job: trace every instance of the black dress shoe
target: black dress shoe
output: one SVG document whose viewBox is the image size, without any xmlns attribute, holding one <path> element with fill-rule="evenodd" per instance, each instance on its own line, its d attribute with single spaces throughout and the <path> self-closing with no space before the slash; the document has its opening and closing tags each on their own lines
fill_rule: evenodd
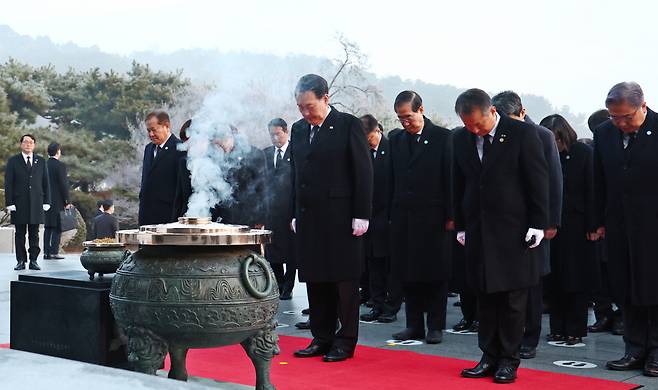
<svg viewBox="0 0 658 390">
<path fill-rule="evenodd" d="M 295 327 L 299 329 L 306 330 L 310 329 L 310 321 L 304 321 L 300 322 L 295 323 Z"/>
<path fill-rule="evenodd" d="M 589 326 L 588 327 L 588 331 L 592 333 L 596 333 L 605 332 L 610 330 L 612 326 L 612 319 L 609 317 L 605 316 L 595 321 L 597 322 Z"/>
<path fill-rule="evenodd" d="M 396 321 L 397 319 L 397 315 L 393 313 L 394 314 L 388 313 L 383 313 L 382 315 L 381 313 L 377 319 L 378 322 L 383 323 L 391 323 Z"/>
<path fill-rule="evenodd" d="M 609 361 L 606 363 L 606 367 L 611 370 L 619 371 L 623 371 L 639 369 L 643 368 L 644 360 L 627 354 L 622 357 L 621 359 L 613 361 Z"/>
<path fill-rule="evenodd" d="M 519 353 L 521 359 L 531 359 L 536 357 L 536 348 L 531 346 L 521 345 Z"/>
<path fill-rule="evenodd" d="M 360 320 L 368 322 L 376 321 L 380 315 L 381 313 L 379 310 L 375 309 L 370 309 L 372 310 L 368 313 L 360 315 Z"/>
<path fill-rule="evenodd" d="M 547 341 L 551 342 L 555 342 L 564 341 L 566 340 L 565 336 L 564 336 L 557 334 L 548 334 L 546 337 Z"/>
<path fill-rule="evenodd" d="M 284 292 L 279 296 L 280 300 L 291 300 L 292 298 L 292 294 L 289 292 Z"/>
<path fill-rule="evenodd" d="M 307 348 L 299 350 L 294 352 L 294 356 L 300 358 L 306 358 L 320 356 L 326 354 L 330 350 L 330 346 L 316 343 L 312 342 Z"/>
<path fill-rule="evenodd" d="M 482 360 L 474 367 L 469 369 L 465 369 L 461 371 L 461 376 L 467 378 L 481 378 L 493 375 L 496 369 L 495 365 L 491 363 Z"/>
<path fill-rule="evenodd" d="M 409 328 L 405 328 L 405 329 L 392 335 L 393 339 L 398 340 L 421 340 L 425 338 L 425 336 L 424 331 L 419 331 Z"/>
<path fill-rule="evenodd" d="M 323 360 L 325 362 L 340 362 L 353 357 L 354 352 L 349 352 L 341 348 L 335 347 L 330 349 L 330 351 L 324 355 Z"/>
<path fill-rule="evenodd" d="M 575 345 L 583 342 L 581 337 L 568 336 L 565 341 L 565 344 L 568 345 Z"/>
<path fill-rule="evenodd" d="M 498 368 L 495 373 L 494 378 L 494 382 L 503 384 L 508 383 L 513 383 L 517 376 L 517 369 L 509 365 L 505 365 Z"/>
<path fill-rule="evenodd" d="M 468 330 L 472 325 L 472 323 L 471 321 L 467 321 L 463 318 L 455 325 L 454 325 L 452 329 L 455 331 L 459 332 Z"/>
<path fill-rule="evenodd" d="M 647 360 L 646 365 L 645 363 L 643 374 L 646 376 L 654 377 L 658 377 L 658 360 L 652 359 L 651 360 Z"/>
<path fill-rule="evenodd" d="M 308 308 L 306 308 L 302 310 L 301 313 L 303 315 L 309 315 L 310 313 L 310 309 Z"/>
<path fill-rule="evenodd" d="M 36 261 L 30 261 L 29 265 L 29 269 L 32 270 L 41 270 L 40 266 L 38 265 Z"/>
<path fill-rule="evenodd" d="M 26 267 L 26 265 L 24 261 L 22 263 L 20 260 L 14 268 L 14 270 L 24 270 Z"/>
<path fill-rule="evenodd" d="M 57 255 L 50 255 L 50 259 L 59 260 L 65 259 L 65 257 Z"/>
<path fill-rule="evenodd" d="M 468 330 L 470 331 L 468 332 L 478 333 L 479 331 L 479 321 L 473 321 L 472 325 L 471 326 Z"/>
<path fill-rule="evenodd" d="M 430 330 L 432 331 L 428 331 L 428 333 L 425 339 L 426 343 L 429 344 L 437 344 L 441 343 L 443 338 L 442 331 L 438 330 Z"/>
<path fill-rule="evenodd" d="M 613 322 L 612 327 L 612 334 L 614 335 L 618 335 L 623 336 L 624 334 L 624 322 L 622 318 L 621 317 L 617 317 Z"/>
<path fill-rule="evenodd" d="M 47 260 L 51 259 L 51 255 L 47 254 L 45 254 L 43 258 L 46 260 Z"/>
</svg>

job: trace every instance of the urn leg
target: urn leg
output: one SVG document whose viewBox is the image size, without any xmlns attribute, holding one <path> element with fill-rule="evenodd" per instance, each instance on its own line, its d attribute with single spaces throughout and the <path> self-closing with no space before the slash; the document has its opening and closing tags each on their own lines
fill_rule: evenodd
<svg viewBox="0 0 658 390">
<path fill-rule="evenodd" d="M 95 272 L 93 271 L 88 271 L 89 276 L 90 280 L 94 280 L 94 276 Z"/>
<path fill-rule="evenodd" d="M 275 326 L 273 322 L 268 328 L 259 330 L 256 334 L 242 342 L 241 344 L 254 365 L 256 373 L 256 390 L 276 390 L 270 381 L 270 370 L 272 357 L 278 352 L 278 337 L 274 331 Z"/>
<path fill-rule="evenodd" d="M 169 351 L 170 356 L 171 360 L 171 367 L 168 376 L 169 378 L 183 381 L 187 381 L 188 375 L 186 368 L 186 359 L 188 348 L 177 346 L 170 346 Z"/>
<path fill-rule="evenodd" d="M 155 375 L 157 370 L 163 367 L 168 346 L 165 340 L 149 330 L 137 327 L 128 327 L 124 330 L 128 338 L 128 360 L 132 365 L 135 371 L 153 375 Z"/>
</svg>

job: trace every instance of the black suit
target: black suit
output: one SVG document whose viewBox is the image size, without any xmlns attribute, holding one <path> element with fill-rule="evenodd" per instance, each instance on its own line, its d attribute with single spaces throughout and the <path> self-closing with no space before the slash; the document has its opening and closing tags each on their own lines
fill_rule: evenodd
<svg viewBox="0 0 658 390">
<path fill-rule="evenodd" d="M 427 313 L 427 331 L 443 330 L 445 326 L 447 290 L 451 274 L 451 235 L 445 228 L 447 221 L 451 219 L 451 182 L 450 178 L 451 154 L 450 131 L 433 124 L 429 119 L 425 119 L 421 135 L 412 135 L 406 131 L 397 132 L 390 138 L 390 192 L 391 254 L 393 274 L 400 279 L 404 287 L 407 328 L 413 329 L 418 334 L 423 334 L 425 330 L 424 313 Z"/>
<path fill-rule="evenodd" d="M 159 224 L 172 222 L 172 211 L 174 207 L 174 202 L 178 173 L 179 160 L 182 154 L 176 147 L 181 141 L 171 133 L 170 137 L 158 151 L 154 158 L 155 144 L 149 143 L 145 148 L 140 192 L 139 197 L 139 225 Z"/>
<path fill-rule="evenodd" d="M 290 145 L 281 154 L 281 158 L 275 166 L 275 160 L 277 156 L 277 148 L 271 146 L 264 149 L 267 172 L 265 178 L 266 198 L 268 202 L 268 215 L 264 226 L 272 232 L 272 242 L 265 247 L 265 254 L 274 271 L 281 294 L 289 294 L 293 290 L 296 274 L 296 267 L 293 252 L 293 243 L 294 235 L 290 227 L 290 223 L 292 219 L 292 207 L 291 200 L 292 194 Z M 286 268 L 284 273 L 284 263 Z"/>
<path fill-rule="evenodd" d="M 221 203 L 212 208 L 211 213 L 213 221 L 220 217 L 222 223 L 245 225 L 253 227 L 258 224 L 264 224 L 267 214 L 267 203 L 265 199 L 265 187 L 264 183 L 265 169 L 265 158 L 262 151 L 250 145 L 244 145 L 239 151 L 237 147 L 225 157 L 229 168 L 226 175 L 226 179 L 233 189 L 232 201 L 225 203 Z"/>
<path fill-rule="evenodd" d="M 45 212 L 44 247 L 44 253 L 46 256 L 51 255 L 58 255 L 61 236 L 61 224 L 60 213 L 69 202 L 69 190 L 66 166 L 56 158 L 50 157 L 47 162 L 48 171 L 51 196 L 51 206 L 49 210 Z"/>
<path fill-rule="evenodd" d="M 16 248 L 16 257 L 18 262 L 26 262 L 28 257 L 25 247 L 25 234 L 29 229 L 29 260 L 35 263 L 40 252 L 38 230 L 40 224 L 44 223 L 44 215 L 43 204 L 50 204 L 50 193 L 48 172 L 46 161 L 40 156 L 33 153 L 31 168 L 27 165 L 21 152 L 8 160 L 5 170 L 5 204 L 8 206 L 12 205 L 16 206 L 16 211 L 11 212 L 11 222 L 16 228 L 15 242 Z"/>
<path fill-rule="evenodd" d="M 117 219 L 112 215 L 108 213 L 104 213 L 94 218 L 93 225 L 93 239 L 111 238 L 115 238 L 115 234 L 118 229 L 119 231 L 119 224 Z"/>
<path fill-rule="evenodd" d="M 314 342 L 327 346 L 331 345 L 350 351 L 354 350 L 358 336 L 358 321 L 359 299 L 358 286 L 363 260 L 363 239 L 352 234 L 352 219 L 369 219 L 371 215 L 373 175 L 371 159 L 365 134 L 360 119 L 332 108 L 311 143 L 310 138 L 311 126 L 304 120 L 299 120 L 292 126 L 290 143 L 293 185 L 293 214 L 296 219 L 296 232 L 295 247 L 300 280 L 307 282 L 311 326 Z M 336 321 L 338 317 L 342 325 L 336 334 Z"/>
<path fill-rule="evenodd" d="M 370 298 L 373 303 L 373 309 L 386 315 L 395 314 L 399 311 L 402 301 L 402 288 L 399 278 L 391 271 L 390 255 L 389 202 L 390 150 L 389 141 L 383 134 L 376 151 L 370 151 L 373 164 L 373 189 L 372 214 L 368 231 L 364 236 L 365 244 L 365 254 L 369 286 Z"/>
<path fill-rule="evenodd" d="M 487 361 L 515 366 L 519 364 L 518 351 L 522 340 L 527 300 L 527 289 L 539 282 L 540 264 L 525 243 L 525 236 L 528 228 L 547 229 L 549 220 L 548 201 L 548 168 L 542 149 L 542 143 L 534 127 L 520 121 L 501 116 L 486 156 L 480 161 L 477 148 L 477 137 L 465 129 L 457 130 L 454 136 L 454 167 L 453 171 L 455 226 L 457 231 L 465 231 L 466 272 L 468 281 L 478 292 L 478 298 L 480 327 L 478 336 L 479 344 Z"/>
<path fill-rule="evenodd" d="M 549 183 L 549 227 L 559 227 L 561 224 L 563 184 L 562 169 L 554 135 L 548 128 L 530 123 L 535 127 L 542 144 L 543 154 L 548 165 Z M 543 309 L 543 278 L 540 278 L 539 283 L 528 290 L 528 302 L 526 314 L 526 325 L 522 344 L 531 347 L 537 347 L 540 338 Z M 541 274 L 544 277 L 551 272 L 551 246 L 549 240 L 543 240 L 533 253 L 539 258 Z"/>
<path fill-rule="evenodd" d="M 551 274 L 548 278 L 547 289 L 549 289 L 551 334 L 576 337 L 584 337 L 587 333 L 587 300 L 597 281 L 591 279 L 591 270 L 596 268 L 593 243 L 587 240 L 586 234 L 595 231 L 593 179 L 592 148 L 582 143 L 574 143 L 568 151 L 560 153 L 564 182 L 563 211 L 562 224 L 557 235 L 551 242 Z"/>
<path fill-rule="evenodd" d="M 658 361 L 658 291 L 655 280 L 658 273 L 658 239 L 656 235 L 658 228 L 658 138 L 658 114 L 648 109 L 647 116 L 634 139 L 630 140 L 628 148 L 624 148 L 622 132 L 609 120 L 596 129 L 594 137 L 594 171 L 597 226 L 605 226 L 608 255 L 608 269 L 613 294 L 617 303 L 622 303 L 624 310 L 624 336 L 627 352 L 637 357 L 653 354 L 653 359 Z"/>
</svg>

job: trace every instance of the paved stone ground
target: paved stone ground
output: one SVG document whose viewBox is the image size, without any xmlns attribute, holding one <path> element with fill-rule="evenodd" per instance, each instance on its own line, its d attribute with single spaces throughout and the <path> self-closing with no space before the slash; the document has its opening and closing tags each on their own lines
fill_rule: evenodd
<svg viewBox="0 0 658 390">
<path fill-rule="evenodd" d="M 246 386 L 224 383 L 198 378 L 194 378 L 187 384 L 149 376 L 66 360 L 4 349 L 0 349 L 0 376 L 3 382 L 1 389 L 68 389 L 78 385 L 93 385 L 95 390 L 135 388 L 140 389 L 246 389 Z M 623 352 L 622 337 L 606 334 L 592 334 L 583 340 L 587 346 L 580 348 L 553 347 L 542 341 L 535 359 L 522 361 L 522 367 L 636 383 L 648 389 L 658 389 L 658 378 L 646 378 L 639 371 L 619 372 L 605 370 L 605 361 L 620 357 Z M 405 326 L 402 312 L 397 322 L 390 324 L 361 324 L 359 344 L 383 348 L 412 350 L 420 353 L 444 356 L 477 361 L 480 356 L 476 335 L 459 335 L 444 333 L 444 342 L 438 345 L 399 346 L 391 347 L 386 345 L 392 334 Z M 292 300 L 281 302 L 278 318 L 280 325 L 279 334 L 310 337 L 310 332 L 296 329 L 294 323 L 307 319 L 299 313 L 307 304 L 304 284 L 298 284 L 295 289 Z M 0 344 L 9 342 L 9 282 L 17 279 L 18 272 L 12 270 L 15 263 L 13 255 L 0 254 Z M 44 272 L 82 270 L 78 255 L 67 255 L 65 260 L 54 261 L 40 260 Z M 590 369 L 575 369 L 559 367 L 552 363 L 558 360 L 570 360 L 594 363 L 598 367 Z M 459 308 L 452 306 L 456 299 L 449 299 L 447 324 L 451 326 L 461 319 Z M 548 327 L 548 317 L 544 317 L 543 340 Z M 32 273 L 40 271 L 20 271 L 24 273 Z M 362 307 L 362 312 L 367 312 L 368 308 Z M 11 386 L 5 387 L 8 382 Z"/>
</svg>

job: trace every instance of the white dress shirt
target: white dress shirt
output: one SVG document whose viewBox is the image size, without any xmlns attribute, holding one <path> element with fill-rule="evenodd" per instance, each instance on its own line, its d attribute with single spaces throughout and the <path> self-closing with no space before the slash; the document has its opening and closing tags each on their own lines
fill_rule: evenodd
<svg viewBox="0 0 658 390">
<path fill-rule="evenodd" d="M 477 136 L 476 139 L 476 146 L 478 154 L 480 161 L 482 161 L 483 155 L 483 149 L 484 137 L 482 136 Z M 496 112 L 495 114 L 496 118 L 495 124 L 492 130 L 487 134 L 491 136 L 491 143 L 493 143 L 498 124 L 499 124 L 500 119 L 500 115 Z"/>
<path fill-rule="evenodd" d="M 172 134 L 173 133 L 169 133 L 169 135 L 165 141 L 161 144 L 156 146 L 153 150 L 153 157 L 155 158 L 160 151 L 161 151 L 164 146 L 168 141 Z M 157 149 L 160 148 L 160 150 Z"/>
<path fill-rule="evenodd" d="M 30 164 L 34 164 L 34 158 L 33 153 L 29 154 L 24 154 L 26 153 L 21 152 L 23 159 L 27 166 L 27 159 L 29 156 L 30 160 Z"/>
<path fill-rule="evenodd" d="M 289 141 L 286 141 L 286 142 L 281 148 L 274 148 L 273 165 L 276 169 L 277 159 L 278 150 L 280 149 L 282 158 L 284 157 L 289 144 Z"/>
</svg>

